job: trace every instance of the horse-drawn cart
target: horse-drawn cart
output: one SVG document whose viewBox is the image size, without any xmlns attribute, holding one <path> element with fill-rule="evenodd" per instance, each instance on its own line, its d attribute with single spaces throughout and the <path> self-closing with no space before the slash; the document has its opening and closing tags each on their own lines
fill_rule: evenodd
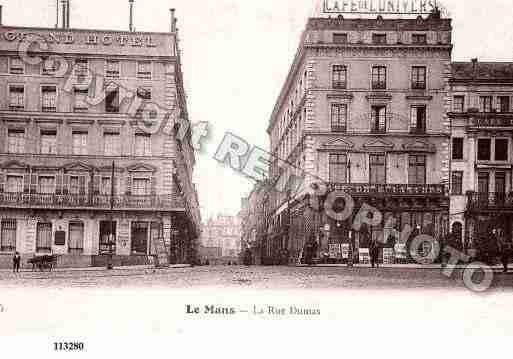
<svg viewBox="0 0 513 359">
<path fill-rule="evenodd" d="M 37 267 L 41 272 L 42 271 L 46 269 L 50 271 L 51 272 L 56 264 L 58 256 L 54 255 L 45 255 L 41 256 L 36 256 L 27 261 L 30 264 L 32 264 L 32 270 L 35 271 Z"/>
</svg>

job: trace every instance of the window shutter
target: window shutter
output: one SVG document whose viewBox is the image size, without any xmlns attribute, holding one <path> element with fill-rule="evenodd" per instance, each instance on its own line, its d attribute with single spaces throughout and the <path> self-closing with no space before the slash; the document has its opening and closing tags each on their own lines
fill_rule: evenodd
<svg viewBox="0 0 513 359">
<path fill-rule="evenodd" d="M 84 176 L 79 176 L 79 193 L 80 195 L 84 195 L 86 192 L 86 177 Z"/>
<path fill-rule="evenodd" d="M 69 192 L 69 188 L 70 178 L 69 174 L 65 174 L 63 177 L 63 188 L 62 193 L 64 194 L 68 194 Z"/>
<path fill-rule="evenodd" d="M 64 174 L 60 173 L 56 176 L 56 193 L 57 195 L 61 195 L 63 190 L 63 175 Z"/>
<path fill-rule="evenodd" d="M 93 194 L 98 195 L 100 192 L 100 186 L 101 176 L 99 175 L 94 175 L 93 182 L 93 188 L 92 192 Z"/>
<path fill-rule="evenodd" d="M 127 174 L 125 178 L 125 194 L 128 196 L 130 196 L 132 192 L 132 179 L 131 174 Z"/>
<path fill-rule="evenodd" d="M 416 129 L 418 121 L 417 116 L 417 108 L 415 107 L 411 107 L 411 127 Z"/>
<path fill-rule="evenodd" d="M 4 192 L 5 180 L 5 174 L 2 172 L 0 172 L 0 193 L 3 193 Z"/>
<path fill-rule="evenodd" d="M 35 194 L 39 191 L 37 190 L 38 182 L 38 178 L 37 174 L 33 174 L 35 173 L 31 174 L 30 185 L 30 192 L 31 194 Z"/>
<path fill-rule="evenodd" d="M 151 180 L 151 195 L 154 196 L 157 194 L 156 181 L 156 177 L 154 176 L 152 176 L 150 182 Z"/>
</svg>

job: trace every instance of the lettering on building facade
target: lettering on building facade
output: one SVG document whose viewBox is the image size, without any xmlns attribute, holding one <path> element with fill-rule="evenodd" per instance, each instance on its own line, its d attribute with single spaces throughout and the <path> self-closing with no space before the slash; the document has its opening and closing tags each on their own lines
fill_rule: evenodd
<svg viewBox="0 0 513 359">
<path fill-rule="evenodd" d="M 323 3 L 323 13 L 342 13 L 365 14 L 371 14 L 375 13 L 386 14 L 428 14 L 438 7 L 437 0 L 325 0 Z"/>
</svg>

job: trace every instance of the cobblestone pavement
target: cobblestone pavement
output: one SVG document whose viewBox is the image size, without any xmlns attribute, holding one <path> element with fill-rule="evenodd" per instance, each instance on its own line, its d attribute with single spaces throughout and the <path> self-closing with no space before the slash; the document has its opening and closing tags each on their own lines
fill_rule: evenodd
<svg viewBox="0 0 513 359">
<path fill-rule="evenodd" d="M 50 288 L 123 288 L 144 287 L 163 288 L 218 287 L 241 288 L 286 289 L 408 289 L 465 289 L 462 277 L 463 271 L 457 268 L 450 279 L 443 275 L 440 269 L 383 268 L 377 269 L 366 268 L 324 267 L 253 267 L 231 266 L 212 266 L 206 267 L 159 269 L 141 268 L 108 271 L 103 270 L 87 271 L 31 272 L 15 274 L 8 272 L 0 272 L 0 287 L 8 288 L 21 287 Z M 513 273 L 506 274 L 495 272 L 493 290 L 501 292 L 513 289 Z"/>
</svg>

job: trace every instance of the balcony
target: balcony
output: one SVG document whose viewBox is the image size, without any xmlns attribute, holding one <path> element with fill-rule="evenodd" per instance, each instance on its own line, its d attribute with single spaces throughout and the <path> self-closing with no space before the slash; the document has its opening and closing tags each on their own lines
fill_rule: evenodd
<svg viewBox="0 0 513 359">
<path fill-rule="evenodd" d="M 468 204 L 468 209 L 474 211 L 492 211 L 503 210 L 508 209 L 513 210 L 513 192 L 507 193 L 494 193 L 496 192 L 485 193 L 467 192 Z"/>
<path fill-rule="evenodd" d="M 392 196 L 415 197 L 443 197 L 447 196 L 447 190 L 446 186 L 438 184 L 411 185 L 409 184 L 352 184 L 330 183 L 328 187 L 330 191 L 342 191 L 357 196 L 362 196 L 385 197 Z"/>
<path fill-rule="evenodd" d="M 0 208 L 33 209 L 78 209 L 101 210 L 106 210 L 110 209 L 111 203 L 111 196 L 107 195 L 82 195 L 68 194 L 64 195 L 50 194 L 3 193 L 0 193 Z M 182 199 L 176 196 L 172 195 L 132 196 L 125 195 L 121 196 L 114 196 L 113 203 L 114 210 L 139 210 L 146 211 L 169 210 L 183 210 L 185 205 Z"/>
</svg>

